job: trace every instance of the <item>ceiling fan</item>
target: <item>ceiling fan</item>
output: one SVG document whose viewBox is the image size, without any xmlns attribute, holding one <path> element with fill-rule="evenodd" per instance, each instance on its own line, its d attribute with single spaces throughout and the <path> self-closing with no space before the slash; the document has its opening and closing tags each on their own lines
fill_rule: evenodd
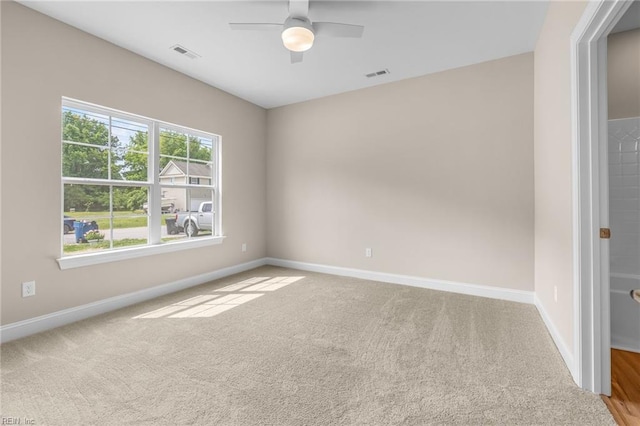
<svg viewBox="0 0 640 426">
<path fill-rule="evenodd" d="M 314 42 L 316 36 L 345 37 L 357 38 L 362 37 L 364 26 L 329 22 L 311 22 L 308 17 L 309 7 L 309 0 L 289 0 L 289 16 L 283 24 L 273 23 L 230 23 L 231 30 L 277 30 L 281 31 L 281 35 L 284 46 L 291 52 L 291 63 L 297 63 L 302 62 L 303 56 L 303 52 L 311 48 Z"/>
</svg>

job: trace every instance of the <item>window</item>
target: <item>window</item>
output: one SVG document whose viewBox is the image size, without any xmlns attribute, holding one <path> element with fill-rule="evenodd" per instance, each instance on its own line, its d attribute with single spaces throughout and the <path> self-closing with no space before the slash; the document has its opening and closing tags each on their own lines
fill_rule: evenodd
<svg viewBox="0 0 640 426">
<path fill-rule="evenodd" d="M 220 136 L 64 98 L 62 104 L 62 135 L 63 237 L 62 252 L 63 258 L 83 254 L 111 253 L 120 249 L 145 248 L 161 246 L 196 246 L 206 239 L 220 242 L 221 233 L 219 176 L 220 164 Z M 74 229 L 69 229 L 72 220 Z"/>
</svg>

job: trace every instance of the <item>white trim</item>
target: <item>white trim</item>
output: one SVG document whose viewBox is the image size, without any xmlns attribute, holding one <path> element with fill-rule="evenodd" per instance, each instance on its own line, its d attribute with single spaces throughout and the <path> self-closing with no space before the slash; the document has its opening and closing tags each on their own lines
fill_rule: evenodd
<svg viewBox="0 0 640 426">
<path fill-rule="evenodd" d="M 131 259 L 141 257 L 175 252 L 188 249 L 191 249 L 221 244 L 226 236 L 214 236 L 212 237 L 204 237 L 160 244 L 118 249 L 113 249 L 108 251 L 91 253 L 64 257 L 57 259 L 60 269 L 62 270 L 82 267 Z"/>
<path fill-rule="evenodd" d="M 67 309 L 38 317 L 5 325 L 0 328 L 0 342 L 6 342 L 24 337 L 68 324 L 145 301 L 192 287 L 262 266 L 267 264 L 265 257 L 253 261 L 220 269 L 215 271 L 130 293 Z"/>
<path fill-rule="evenodd" d="M 148 123 L 154 122 L 158 122 L 163 129 L 179 132 L 183 132 L 207 139 L 209 139 L 213 136 L 220 136 L 215 133 L 172 123 L 129 112 L 123 111 L 109 107 L 81 100 L 75 99 L 70 97 L 62 96 L 62 107 L 66 106 L 70 108 L 87 111 L 95 114 L 102 115 L 106 112 L 112 116 L 120 119 L 127 120 L 144 121 Z"/>
<path fill-rule="evenodd" d="M 535 305 L 549 333 L 572 376 L 577 383 L 577 376 L 578 372 L 576 366 L 574 356 L 570 350 L 567 347 L 565 343 L 539 298 L 535 295 L 534 299 L 535 301 Z"/>
<path fill-rule="evenodd" d="M 213 233 L 217 235 L 224 235 L 222 219 L 223 212 L 222 207 L 222 170 L 223 166 L 222 157 L 222 136 L 218 135 L 214 138 L 213 143 L 215 148 L 213 152 L 215 156 L 212 160 L 216 166 L 216 174 L 212 175 L 212 179 L 215 179 L 214 198 L 214 204 L 213 209 L 216 213 L 213 217 Z"/>
<path fill-rule="evenodd" d="M 188 288 L 265 265 L 270 265 L 302 270 L 390 283 L 488 298 L 538 305 L 533 292 L 449 281 L 431 279 L 348 268 L 300 262 L 273 258 L 262 258 L 256 260 L 169 283 L 79 306 L 6 325 L 0 327 L 0 342 L 7 342 L 68 324 Z M 557 338 L 558 334 L 541 307 L 537 307 L 563 357 L 569 366 L 566 348 Z"/>
<path fill-rule="evenodd" d="M 606 171 L 600 144 L 606 141 L 607 109 L 606 71 L 606 37 L 632 2 L 627 0 L 598 1 L 588 3 L 583 15 L 571 35 L 571 83 L 573 136 L 572 141 L 573 220 L 574 355 L 575 371 L 574 379 L 579 386 L 592 392 L 610 394 L 610 335 L 608 265 L 608 243 L 600 241 L 597 230 L 606 224 L 606 191 L 601 174 Z"/>
<path fill-rule="evenodd" d="M 147 207 L 146 212 L 148 216 L 148 242 L 153 245 L 161 244 L 162 210 L 162 187 L 160 183 L 159 176 L 160 153 L 159 152 L 159 122 L 153 122 L 148 128 L 148 163 L 147 178 L 154 184 L 149 187 L 147 194 Z M 160 214 L 150 214 L 150 212 L 158 212 L 159 210 Z"/>
<path fill-rule="evenodd" d="M 153 183 L 145 181 L 112 180 L 106 179 L 91 178 L 69 177 L 62 177 L 62 184 L 87 184 L 99 186 L 131 187 L 149 187 L 153 185 Z"/>
<path fill-rule="evenodd" d="M 395 284 L 399 284 L 429 289 L 510 301 L 530 304 L 534 304 L 534 292 L 526 291 L 449 281 L 401 275 L 356 269 L 309 263 L 273 258 L 267 258 L 267 264 L 295 269 L 363 279 Z"/>
</svg>

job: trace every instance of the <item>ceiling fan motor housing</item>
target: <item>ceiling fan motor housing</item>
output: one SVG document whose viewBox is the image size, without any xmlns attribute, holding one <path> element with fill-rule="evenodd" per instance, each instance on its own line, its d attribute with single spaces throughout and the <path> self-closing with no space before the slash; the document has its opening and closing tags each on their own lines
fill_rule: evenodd
<svg viewBox="0 0 640 426">
<path fill-rule="evenodd" d="M 312 24 L 307 18 L 295 17 L 288 17 L 283 26 L 282 38 L 284 46 L 289 50 L 295 52 L 304 52 L 312 47 L 315 37 Z"/>
</svg>

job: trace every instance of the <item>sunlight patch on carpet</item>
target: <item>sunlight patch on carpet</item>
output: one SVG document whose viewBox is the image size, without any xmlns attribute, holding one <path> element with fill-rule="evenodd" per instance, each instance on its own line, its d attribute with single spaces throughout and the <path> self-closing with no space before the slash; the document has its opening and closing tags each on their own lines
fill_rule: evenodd
<svg viewBox="0 0 640 426">
<path fill-rule="evenodd" d="M 250 285 L 258 283 L 268 279 L 271 277 L 255 277 L 240 282 L 235 284 L 230 285 L 215 291 L 219 291 L 230 292 L 237 291 Z"/>
<path fill-rule="evenodd" d="M 241 290 L 242 291 L 250 292 L 257 291 L 274 291 L 285 286 L 304 278 L 305 277 L 276 277 L 266 281 Z"/>
<path fill-rule="evenodd" d="M 294 276 L 292 277 L 255 277 L 215 290 L 212 294 L 200 295 L 133 317 L 133 319 L 181 318 L 206 318 L 211 317 L 262 296 L 267 292 L 272 292 L 306 277 L 302 276 Z M 254 294 L 231 293 L 223 295 L 214 293 L 221 292 L 238 292 L 236 291 L 249 292 Z"/>
<path fill-rule="evenodd" d="M 213 300 L 202 305 L 197 306 L 184 311 L 179 312 L 173 315 L 169 316 L 169 318 L 196 318 L 211 317 L 230 309 L 257 298 L 264 295 L 259 293 L 257 294 L 249 294 L 245 295 L 235 294 L 231 294 L 218 299 Z"/>
</svg>

